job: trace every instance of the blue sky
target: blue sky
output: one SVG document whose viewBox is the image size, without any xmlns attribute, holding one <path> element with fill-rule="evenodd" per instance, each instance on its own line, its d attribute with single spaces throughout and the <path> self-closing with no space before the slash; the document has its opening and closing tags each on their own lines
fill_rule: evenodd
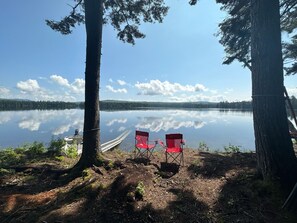
<svg viewBox="0 0 297 223">
<path fill-rule="evenodd" d="M 146 35 L 145 39 L 137 40 L 135 46 L 119 41 L 116 37 L 116 33 L 112 27 L 106 24 L 103 29 L 103 41 L 100 90 L 100 100 L 113 99 L 119 100 L 156 101 L 238 101 L 251 99 L 251 78 L 250 71 L 237 62 L 230 65 L 222 65 L 224 54 L 223 48 L 218 42 L 218 38 L 214 35 L 217 31 L 217 25 L 223 20 L 224 15 L 214 1 L 202 0 L 194 7 L 189 5 L 187 0 L 167 0 L 170 9 L 162 24 L 143 24 L 140 28 Z M 59 19 L 68 14 L 71 9 L 68 4 L 73 5 L 75 1 L 67 0 L 30 0 L 26 1 L 10 0 L 2 3 L 3 10 L 0 15 L 0 25 L 1 29 L 0 42 L 0 98 L 16 98 L 36 100 L 83 101 L 84 97 L 85 43 L 85 31 L 84 26 L 77 27 L 71 35 L 64 36 L 50 29 L 45 23 L 45 19 Z M 285 77 L 285 84 L 290 95 L 297 95 L 296 76 Z"/>
</svg>

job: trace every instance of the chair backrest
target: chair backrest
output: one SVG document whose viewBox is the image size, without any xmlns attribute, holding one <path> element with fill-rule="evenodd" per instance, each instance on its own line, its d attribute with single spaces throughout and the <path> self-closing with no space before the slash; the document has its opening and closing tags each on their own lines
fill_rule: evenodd
<svg viewBox="0 0 297 223">
<path fill-rule="evenodd" d="M 174 133 L 176 134 L 166 134 L 166 146 L 169 148 L 181 148 L 181 147 L 183 140 L 183 135 L 179 133 Z"/>
<path fill-rule="evenodd" d="M 144 145 L 148 143 L 149 133 L 147 132 L 136 130 L 135 137 L 135 144 L 142 144 Z"/>
</svg>

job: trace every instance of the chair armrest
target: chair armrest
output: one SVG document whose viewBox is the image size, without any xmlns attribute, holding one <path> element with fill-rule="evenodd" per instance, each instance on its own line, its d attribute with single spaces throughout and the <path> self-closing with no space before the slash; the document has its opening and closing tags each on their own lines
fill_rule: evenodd
<svg viewBox="0 0 297 223">
<path fill-rule="evenodd" d="M 153 144 L 157 145 L 158 144 L 158 140 L 153 140 L 155 141 L 148 141 L 148 144 Z"/>
<path fill-rule="evenodd" d="M 159 139 L 158 142 L 162 147 L 165 147 L 165 144 L 163 143 L 164 142 Z"/>
<path fill-rule="evenodd" d="M 185 140 L 182 140 L 181 143 L 183 145 L 185 145 Z"/>
</svg>

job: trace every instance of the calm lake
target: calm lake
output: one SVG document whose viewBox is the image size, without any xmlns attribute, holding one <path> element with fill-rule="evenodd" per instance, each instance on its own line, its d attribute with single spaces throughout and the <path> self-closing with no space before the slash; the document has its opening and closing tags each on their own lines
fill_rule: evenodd
<svg viewBox="0 0 297 223">
<path fill-rule="evenodd" d="M 101 142 L 106 142 L 116 137 L 125 130 L 131 130 L 130 134 L 121 145 L 122 150 L 133 150 L 135 129 L 149 131 L 151 140 L 159 139 L 164 140 L 167 133 L 182 133 L 186 142 L 186 147 L 194 148 L 198 148 L 200 142 L 204 142 L 212 150 L 223 150 L 225 146 L 231 145 L 240 146 L 241 150 L 255 150 L 254 142 L 252 113 L 232 110 L 204 109 L 195 110 L 144 110 L 122 111 L 101 111 L 100 116 Z M 84 110 L 72 109 L 70 110 L 44 110 L 40 111 L 36 110 L 28 111 L 8 111 L 0 112 L 0 149 L 19 146 L 25 143 L 30 143 L 34 141 L 44 142 L 47 146 L 51 139 L 63 138 L 74 134 L 75 129 L 79 129 L 82 135 Z"/>
</svg>

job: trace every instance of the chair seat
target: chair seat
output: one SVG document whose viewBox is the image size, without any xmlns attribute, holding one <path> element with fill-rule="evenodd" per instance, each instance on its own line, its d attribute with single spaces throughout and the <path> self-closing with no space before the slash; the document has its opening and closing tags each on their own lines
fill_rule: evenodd
<svg viewBox="0 0 297 223">
<path fill-rule="evenodd" d="M 149 141 L 149 132 L 142 131 L 136 130 L 135 135 L 135 154 L 134 158 L 145 158 L 149 161 L 152 156 L 153 158 L 153 151 L 157 144 L 157 140 L 153 145 L 152 141 Z"/>
<path fill-rule="evenodd" d="M 169 163 L 178 162 L 178 165 L 184 164 L 183 155 L 183 146 L 184 144 L 183 135 L 179 133 L 174 133 L 172 134 L 166 134 L 165 139 L 166 137 L 166 146 L 164 146 L 164 143 L 160 141 L 160 145 L 164 147 L 165 149 L 166 163 L 171 162 Z M 171 159 L 171 161 L 168 160 Z"/>
<path fill-rule="evenodd" d="M 166 152 L 171 153 L 181 153 L 182 152 L 182 148 L 174 147 L 169 147 L 171 148 L 166 148 Z"/>
<path fill-rule="evenodd" d="M 156 146 L 152 144 L 148 144 L 138 143 L 140 144 L 136 144 L 137 149 L 138 148 L 145 149 L 151 149 L 155 147 Z"/>
</svg>

